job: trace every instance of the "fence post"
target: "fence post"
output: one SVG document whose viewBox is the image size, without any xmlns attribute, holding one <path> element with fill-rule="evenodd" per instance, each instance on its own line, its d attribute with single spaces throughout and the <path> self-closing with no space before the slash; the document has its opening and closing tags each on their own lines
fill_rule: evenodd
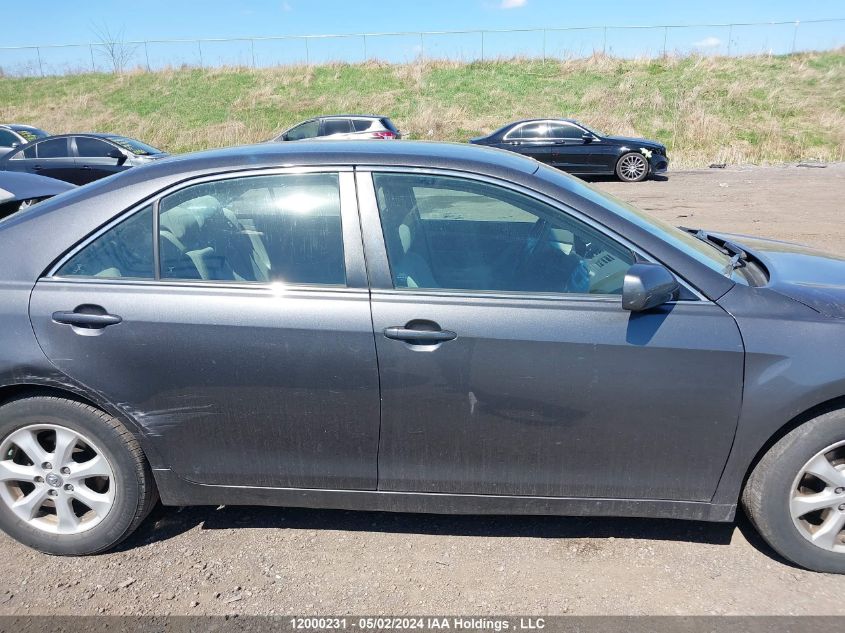
<svg viewBox="0 0 845 633">
<path fill-rule="evenodd" d="M 482 31 L 480 31 L 481 41 L 481 61 L 483 62 L 485 59 L 485 33 L 482 29 Z"/>
<path fill-rule="evenodd" d="M 44 73 L 42 61 L 40 53 L 40 48 L 36 46 L 36 51 L 37 55 L 40 74 L 43 78 L 44 77 Z"/>
<path fill-rule="evenodd" d="M 607 26 L 603 27 L 603 41 L 602 54 L 605 55 L 607 54 Z"/>
<path fill-rule="evenodd" d="M 201 41 L 197 39 L 197 43 L 199 56 L 200 69 L 204 68 L 203 57 L 201 45 Z"/>
<path fill-rule="evenodd" d="M 799 26 L 800 22 L 796 20 L 794 25 L 794 29 L 792 43 L 792 48 L 791 52 L 794 53 L 796 52 L 796 43 L 798 31 Z"/>
<path fill-rule="evenodd" d="M 669 28 L 667 25 L 664 29 L 663 50 L 663 57 L 665 58 L 667 55 L 667 46 L 668 32 Z"/>
<path fill-rule="evenodd" d="M 728 32 L 727 51 L 727 56 L 731 56 L 732 44 L 732 34 L 733 24 L 731 24 L 730 23 Z"/>
<path fill-rule="evenodd" d="M 252 66 L 254 70 L 256 68 L 255 51 L 254 44 L 254 40 L 250 38 L 251 50 L 251 52 Z"/>
<path fill-rule="evenodd" d="M 145 57 L 147 69 L 148 72 L 151 72 L 151 67 L 149 58 L 148 43 L 147 41 L 144 41 L 144 47 Z"/>
<path fill-rule="evenodd" d="M 306 57 L 306 65 L 310 65 L 310 56 L 308 38 L 306 38 L 308 37 L 304 38 Z"/>
<path fill-rule="evenodd" d="M 89 49 L 92 65 L 92 72 L 96 72 L 95 60 L 94 59 L 93 44 L 89 44 Z"/>
<path fill-rule="evenodd" d="M 365 63 L 368 59 L 367 42 L 367 38 L 366 34 L 362 34 L 363 46 L 363 59 Z"/>
<path fill-rule="evenodd" d="M 423 34 L 424 33 L 420 32 L 420 57 L 421 61 L 424 60 L 425 56 L 424 47 L 424 39 Z"/>
<path fill-rule="evenodd" d="M 547 33 L 546 29 L 543 29 L 542 34 L 543 34 L 542 45 L 542 61 L 544 65 L 546 61 L 546 45 Z"/>
</svg>

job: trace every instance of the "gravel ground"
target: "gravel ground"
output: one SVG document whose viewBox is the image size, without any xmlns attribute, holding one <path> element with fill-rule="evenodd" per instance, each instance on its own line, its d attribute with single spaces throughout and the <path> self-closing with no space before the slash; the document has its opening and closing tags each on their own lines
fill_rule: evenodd
<svg viewBox="0 0 845 633">
<path fill-rule="evenodd" d="M 735 524 L 712 524 L 659 520 L 505 517 L 458 517 L 257 508 L 159 508 L 117 552 L 86 558 L 60 558 L 41 555 L 0 535 L 0 615 L 51 614 L 421 614 L 845 614 L 845 577 L 809 573 L 781 561 L 758 539 L 743 517 Z M 845 209 L 845 165 L 823 168 L 753 168 L 673 173 L 668 180 L 633 184 L 598 182 L 599 186 L 675 223 L 790 239 L 845 253 L 845 227 L 839 217 Z"/>
</svg>

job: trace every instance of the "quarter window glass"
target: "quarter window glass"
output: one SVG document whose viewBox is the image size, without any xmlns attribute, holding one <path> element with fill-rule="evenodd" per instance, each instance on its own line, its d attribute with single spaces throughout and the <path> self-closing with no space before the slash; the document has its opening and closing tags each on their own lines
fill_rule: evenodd
<svg viewBox="0 0 845 633">
<path fill-rule="evenodd" d="M 319 121 L 310 121 L 292 128 L 286 135 L 288 140 L 297 140 L 316 137 L 319 132 Z"/>
<path fill-rule="evenodd" d="M 35 145 L 34 147 L 36 152 L 37 158 L 41 159 L 52 158 L 64 158 L 69 157 L 67 138 L 46 140 Z M 31 157 L 28 150 L 26 153 L 28 158 Z"/>
<path fill-rule="evenodd" d="M 76 137 L 76 144 L 79 157 L 108 157 L 109 153 L 116 148 L 108 143 L 97 139 L 86 137 Z"/>
<path fill-rule="evenodd" d="M 548 123 L 548 134 L 549 138 L 564 139 L 576 139 L 580 140 L 585 131 L 571 125 L 563 123 Z"/>
<path fill-rule="evenodd" d="M 159 235 L 160 273 L 162 279 L 209 280 L 239 282 L 278 282 L 288 284 L 345 284 L 345 273 L 338 175 L 334 174 L 290 174 L 238 178 L 194 185 L 164 198 L 159 206 Z"/>
<path fill-rule="evenodd" d="M 547 134 L 547 125 L 543 123 L 524 124 L 511 132 L 507 136 L 511 139 L 535 139 L 546 138 Z"/>
<path fill-rule="evenodd" d="M 635 262 L 632 252 L 591 227 L 536 199 L 491 184 L 459 178 L 386 173 L 374 175 L 383 231 L 395 287 L 514 292 L 595 294 L 620 295 L 626 270 Z"/>
<path fill-rule="evenodd" d="M 349 119 L 330 119 L 324 121 L 324 130 L 323 134 L 327 136 L 330 135 L 344 133 L 348 133 L 352 131 Z"/>
<path fill-rule="evenodd" d="M 153 222 L 152 207 L 146 207 L 101 235 L 75 255 L 58 270 L 58 276 L 80 276 L 89 277 L 150 279 L 154 277 L 153 251 Z"/>
</svg>

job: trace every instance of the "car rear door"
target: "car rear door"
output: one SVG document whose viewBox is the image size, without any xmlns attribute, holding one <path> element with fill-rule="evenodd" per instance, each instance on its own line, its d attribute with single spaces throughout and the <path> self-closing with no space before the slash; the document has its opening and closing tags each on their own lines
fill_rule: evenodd
<svg viewBox="0 0 845 633">
<path fill-rule="evenodd" d="M 49 138 L 26 147 L 11 156 L 5 163 L 7 170 L 32 173 L 78 184 L 78 175 L 68 136 L 67 137 Z"/>
<path fill-rule="evenodd" d="M 529 122 L 517 126 L 505 134 L 500 142 L 495 146 L 525 155 L 547 164 L 552 162 L 552 146 L 547 135 L 547 125 L 543 122 Z"/>
<path fill-rule="evenodd" d="M 35 284 L 30 307 L 32 326 L 45 353 L 58 368 L 137 420 L 162 458 L 176 474 L 198 483 L 302 488 L 375 489 L 379 422 L 379 394 L 375 350 L 352 171 L 340 168 L 219 176 L 182 185 L 94 235 Z"/>
<path fill-rule="evenodd" d="M 382 423 L 379 456 L 380 490 L 464 494 L 706 501 L 711 498 L 727 458 L 735 430 L 742 392 L 743 347 L 735 321 L 718 306 L 687 289 L 683 299 L 646 313 L 627 313 L 621 306 L 621 284 L 628 266 L 643 254 L 578 214 L 503 183 L 463 174 L 382 172 L 357 174 L 382 392 Z"/>
<path fill-rule="evenodd" d="M 552 145 L 552 153 L 551 164 L 567 172 L 582 174 L 588 174 L 598 171 L 597 166 L 593 160 L 594 149 L 591 142 L 587 142 L 583 137 L 585 130 L 566 122 L 549 122 L 548 134 Z"/>
</svg>

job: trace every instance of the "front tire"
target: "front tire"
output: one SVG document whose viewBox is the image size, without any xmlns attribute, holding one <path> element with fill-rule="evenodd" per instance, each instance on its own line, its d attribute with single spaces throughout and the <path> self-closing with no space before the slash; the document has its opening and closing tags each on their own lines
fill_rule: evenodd
<svg viewBox="0 0 845 633">
<path fill-rule="evenodd" d="M 41 395 L 18 398 L 0 406 L 0 529 L 23 544 L 46 553 L 60 555 L 82 555 L 98 553 L 114 547 L 135 530 L 156 503 L 157 495 L 150 469 L 135 438 L 119 421 L 93 406 L 70 399 Z"/>
<path fill-rule="evenodd" d="M 813 418 L 787 434 L 770 448 L 754 468 L 743 491 L 742 500 L 746 513 L 765 540 L 780 554 L 791 561 L 810 570 L 834 573 L 845 573 L 845 410 L 837 410 Z"/>
<path fill-rule="evenodd" d="M 638 152 L 627 152 L 621 156 L 617 162 L 615 170 L 617 177 L 624 182 L 639 182 L 643 180 L 648 176 L 649 170 L 649 165 L 648 161 L 644 155 Z"/>
</svg>

